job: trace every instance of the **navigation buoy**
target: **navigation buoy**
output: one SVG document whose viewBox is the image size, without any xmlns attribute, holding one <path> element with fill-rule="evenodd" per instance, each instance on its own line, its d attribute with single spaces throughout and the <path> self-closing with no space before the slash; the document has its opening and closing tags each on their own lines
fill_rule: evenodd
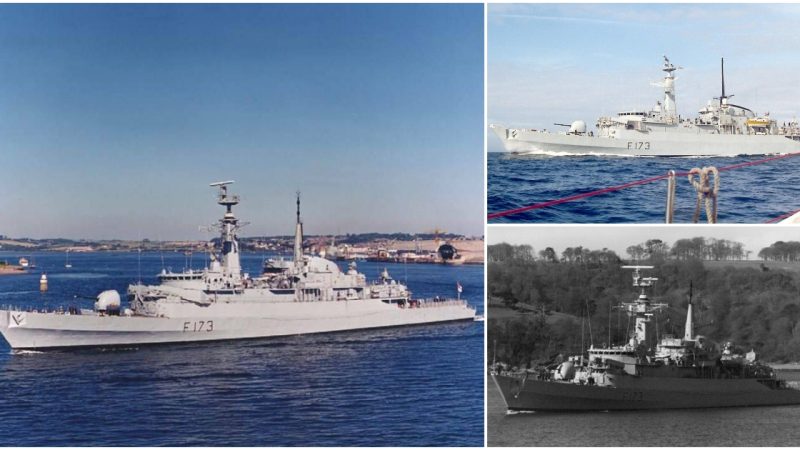
<svg viewBox="0 0 800 450">
<path fill-rule="evenodd" d="M 43 292 L 47 291 L 48 287 L 48 282 L 47 277 L 45 273 L 42 273 L 42 274 L 40 278 L 40 291 Z"/>
</svg>

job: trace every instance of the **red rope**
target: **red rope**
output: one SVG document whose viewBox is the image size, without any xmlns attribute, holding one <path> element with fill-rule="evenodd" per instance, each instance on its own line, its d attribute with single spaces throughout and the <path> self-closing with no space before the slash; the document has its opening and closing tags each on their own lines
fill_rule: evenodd
<svg viewBox="0 0 800 450">
<path fill-rule="evenodd" d="M 666 174 L 642 180 L 632 182 L 621 185 L 609 187 L 603 189 L 570 196 L 559 199 L 531 205 L 514 209 L 488 214 L 488 219 L 497 218 L 530 210 L 539 209 L 564 203 L 607 193 L 660 180 L 668 177 L 670 175 Z"/>
<path fill-rule="evenodd" d="M 577 200 L 604 194 L 661 180 L 669 177 L 669 174 L 662 175 L 623 184 L 602 189 L 574 195 L 558 199 L 517 208 L 488 214 L 488 220 L 515 214 L 527 211 L 539 209 Z M 790 157 L 800 155 L 800 151 L 747 162 L 726 166 L 718 169 L 719 172 L 723 172 L 773 161 Z M 689 171 L 676 173 L 676 176 L 687 176 Z"/>
</svg>

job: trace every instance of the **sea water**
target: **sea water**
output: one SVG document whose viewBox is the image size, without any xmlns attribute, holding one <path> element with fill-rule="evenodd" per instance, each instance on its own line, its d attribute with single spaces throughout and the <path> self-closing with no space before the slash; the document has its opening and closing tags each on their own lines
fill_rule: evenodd
<svg viewBox="0 0 800 450">
<path fill-rule="evenodd" d="M 5 341 L 0 342 L 0 445 L 11 446 L 483 446 L 484 389 L 483 322 L 454 323 L 214 343 L 165 345 L 122 350 L 90 350 L 13 354 Z M 39 308 L 75 305 L 90 309 L 93 295 L 110 288 L 123 293 L 131 282 L 154 283 L 162 267 L 178 271 L 186 267 L 202 268 L 206 262 L 204 254 L 162 253 L 70 253 L 71 269 L 65 269 L 65 254 L 39 252 L 32 255 L 38 267 L 29 274 L 0 276 L 0 304 Z M 483 314 L 483 267 L 358 263 L 359 270 L 373 281 L 385 266 L 396 280 L 406 281 L 416 297 L 455 296 L 457 281 L 463 286 L 463 296 Z M 243 271 L 257 275 L 266 255 L 242 254 Z M 0 252 L 0 259 L 13 263 L 30 253 Z M 40 274 L 46 271 L 50 287 L 44 295 L 38 292 Z"/>
<path fill-rule="evenodd" d="M 763 159 L 763 157 L 726 157 L 692 158 L 566 156 L 516 156 L 509 153 L 488 153 L 488 213 L 507 210 L 666 174 L 670 170 L 684 172 L 696 167 L 712 166 L 721 167 Z M 762 223 L 800 208 L 800 184 L 797 179 L 800 168 L 800 157 L 792 157 L 721 173 L 718 207 L 718 223 Z M 534 210 L 491 220 L 490 223 L 664 223 L 667 188 L 667 180 L 647 184 L 538 210 Z M 686 177 L 677 177 L 676 189 L 675 222 L 691 223 L 698 196 Z M 704 203 L 701 209 L 700 222 L 706 222 Z"/>
<path fill-rule="evenodd" d="M 630 411 L 588 412 L 540 412 L 508 413 L 499 390 L 490 378 L 487 389 L 487 438 L 489 446 L 530 446 L 615 447 L 625 446 L 644 447 L 722 447 L 745 446 L 751 447 L 796 446 L 800 438 L 800 405 L 782 406 Z M 779 376 L 788 380 L 800 380 L 800 372 L 779 372 Z"/>
</svg>

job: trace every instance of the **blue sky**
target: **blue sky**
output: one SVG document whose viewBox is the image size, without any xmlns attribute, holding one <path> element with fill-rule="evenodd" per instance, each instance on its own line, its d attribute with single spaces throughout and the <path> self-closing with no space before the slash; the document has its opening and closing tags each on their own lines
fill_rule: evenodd
<svg viewBox="0 0 800 450">
<path fill-rule="evenodd" d="M 800 4 L 489 4 L 488 12 L 488 123 L 553 129 L 553 122 L 567 123 L 580 118 L 592 126 L 598 117 L 629 109 L 653 106 L 663 95 L 663 90 L 649 85 L 662 78 L 662 55 L 668 55 L 673 63 L 685 67 L 676 73 L 677 105 L 679 114 L 692 117 L 711 98 L 720 94 L 720 58 L 725 57 L 726 93 L 736 95 L 731 101 L 762 113 L 769 111 L 777 120 L 788 120 L 800 114 L 800 36 L 796 28 L 800 20 Z M 502 151 L 500 141 L 493 134 L 489 138 L 489 151 Z"/>
<path fill-rule="evenodd" d="M 234 178 L 234 190 L 242 195 L 239 217 L 253 223 L 243 230 L 244 235 L 292 233 L 295 190 L 302 190 L 307 233 L 386 231 L 423 232 L 437 227 L 466 234 L 483 234 L 483 5 L 0 5 L 0 176 L 5 190 L 0 199 L 0 234 L 34 237 L 161 239 L 204 238 L 197 225 L 212 223 L 221 213 L 208 182 Z"/>
</svg>

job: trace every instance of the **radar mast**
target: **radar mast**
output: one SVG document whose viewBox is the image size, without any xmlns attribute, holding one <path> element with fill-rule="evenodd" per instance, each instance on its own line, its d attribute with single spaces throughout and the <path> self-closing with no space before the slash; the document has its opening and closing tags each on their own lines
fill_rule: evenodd
<svg viewBox="0 0 800 450">
<path fill-rule="evenodd" d="M 239 203 L 239 196 L 228 194 L 228 185 L 235 183 L 232 179 L 231 181 L 226 181 L 211 183 L 210 186 L 218 188 L 218 204 L 225 207 L 226 211 L 223 217 L 219 222 L 221 234 L 221 257 L 223 269 L 228 275 L 240 276 L 241 270 L 238 243 L 236 233 L 240 227 L 237 220 L 232 211 L 232 207 Z"/>
<path fill-rule="evenodd" d="M 665 95 L 664 104 L 664 109 L 667 120 L 677 120 L 677 112 L 675 90 L 674 82 L 675 82 L 674 72 L 679 69 L 683 68 L 679 66 L 675 66 L 671 63 L 666 55 L 664 55 L 664 66 L 662 70 L 666 73 L 663 82 L 660 86 L 664 88 Z"/>
<path fill-rule="evenodd" d="M 641 289 L 640 295 L 635 302 L 627 303 L 623 303 L 619 306 L 626 311 L 630 317 L 635 318 L 635 328 L 628 343 L 634 348 L 641 344 L 646 344 L 649 340 L 650 335 L 648 325 L 654 313 L 669 306 L 664 303 L 651 303 L 647 295 L 646 290 L 652 287 L 658 279 L 653 277 L 643 277 L 640 271 L 653 269 L 655 266 L 622 266 L 623 269 L 633 269 L 633 286 Z"/>
</svg>

